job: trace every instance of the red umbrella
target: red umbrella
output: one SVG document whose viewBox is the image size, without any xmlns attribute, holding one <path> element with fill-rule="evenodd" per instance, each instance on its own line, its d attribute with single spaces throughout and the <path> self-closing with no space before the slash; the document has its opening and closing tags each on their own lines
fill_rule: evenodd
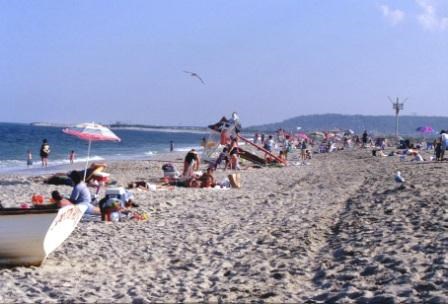
<svg viewBox="0 0 448 304">
<path fill-rule="evenodd" d="M 83 123 L 79 124 L 72 128 L 66 128 L 62 130 L 64 133 L 75 136 L 81 139 L 86 140 L 89 142 L 88 148 L 88 152 L 86 166 L 84 172 L 84 181 L 85 179 L 89 161 L 91 144 L 92 141 L 112 141 L 119 142 L 122 140 L 118 136 L 113 133 L 110 129 L 99 124 L 91 123 Z"/>
</svg>

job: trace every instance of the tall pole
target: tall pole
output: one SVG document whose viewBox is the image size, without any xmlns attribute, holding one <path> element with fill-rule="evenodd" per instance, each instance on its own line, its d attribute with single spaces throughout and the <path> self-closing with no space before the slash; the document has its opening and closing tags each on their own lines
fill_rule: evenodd
<svg viewBox="0 0 448 304">
<path fill-rule="evenodd" d="M 91 146 L 91 140 L 89 140 L 88 147 L 87 159 L 85 167 L 83 180 L 84 182 L 86 181 L 86 177 L 89 161 Z"/>
<path fill-rule="evenodd" d="M 398 129 L 399 123 L 399 109 L 397 105 L 396 108 L 396 122 L 395 131 L 395 135 L 398 140 L 399 137 L 399 133 Z"/>
<path fill-rule="evenodd" d="M 389 96 L 389 99 L 392 103 L 393 108 L 395 111 L 396 122 L 395 131 L 395 135 L 398 140 L 399 138 L 399 112 L 404 109 L 404 102 L 399 102 L 399 98 L 397 97 L 395 102 L 392 101 Z"/>
</svg>

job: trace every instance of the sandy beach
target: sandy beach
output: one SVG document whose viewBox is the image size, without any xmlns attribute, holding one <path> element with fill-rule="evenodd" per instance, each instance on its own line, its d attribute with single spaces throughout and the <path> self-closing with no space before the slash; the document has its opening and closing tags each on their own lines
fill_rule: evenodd
<svg viewBox="0 0 448 304">
<path fill-rule="evenodd" d="M 132 303 L 161 302 L 223 302 L 322 303 L 448 303 L 448 195 L 446 191 L 446 163 L 400 161 L 398 157 L 373 157 L 368 149 L 315 155 L 308 165 L 279 168 L 254 168 L 247 166 L 241 172 L 242 188 L 223 190 L 208 189 L 168 188 L 155 191 L 133 191 L 140 208 L 149 212 L 149 221 L 129 221 L 109 224 L 84 219 L 69 238 L 39 267 L 0 268 L 0 302 L 35 303 L 77 302 Z M 48 195 L 53 189 L 69 195 L 71 187 L 42 184 L 43 176 L 0 176 L 0 198 L 2 204 L 29 201 L 33 192 Z M 155 181 L 162 176 L 161 161 L 140 160 L 112 162 L 106 170 L 118 184 L 124 186 L 135 180 Z M 398 169 L 406 180 L 403 186 L 397 185 L 392 177 Z M 181 163 L 183 154 L 167 154 L 163 157 Z M 219 170 L 216 174 L 219 181 L 231 172 Z"/>
</svg>

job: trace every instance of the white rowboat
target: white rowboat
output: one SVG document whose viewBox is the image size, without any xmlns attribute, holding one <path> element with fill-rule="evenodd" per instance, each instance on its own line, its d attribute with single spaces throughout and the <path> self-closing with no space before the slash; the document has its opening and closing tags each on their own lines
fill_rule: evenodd
<svg viewBox="0 0 448 304">
<path fill-rule="evenodd" d="M 29 209 L 9 208 L 0 209 L 0 265 L 7 266 L 28 266 L 33 265 L 38 266 L 42 264 L 48 255 L 65 241 L 75 228 L 88 207 L 82 204 L 66 206 L 60 209 L 52 208 L 33 208 Z"/>
</svg>

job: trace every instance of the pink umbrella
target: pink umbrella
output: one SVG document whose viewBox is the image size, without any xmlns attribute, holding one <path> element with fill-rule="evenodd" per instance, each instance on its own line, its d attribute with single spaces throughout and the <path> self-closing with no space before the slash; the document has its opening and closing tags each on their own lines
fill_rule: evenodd
<svg viewBox="0 0 448 304">
<path fill-rule="evenodd" d="M 298 133 L 297 136 L 299 139 L 303 139 L 304 140 L 309 141 L 310 138 L 304 133 Z"/>
<path fill-rule="evenodd" d="M 91 141 L 112 141 L 119 142 L 122 140 L 118 136 L 113 133 L 110 129 L 99 124 L 91 123 L 83 123 L 79 124 L 72 128 L 66 128 L 62 130 L 64 133 L 75 136 L 81 139 L 89 141 L 87 160 L 84 172 L 84 182 L 85 180 L 89 161 L 91 145 Z"/>
<path fill-rule="evenodd" d="M 434 131 L 434 129 L 430 126 L 421 126 L 423 127 L 419 127 L 415 130 L 423 134 L 433 133 Z"/>
</svg>

